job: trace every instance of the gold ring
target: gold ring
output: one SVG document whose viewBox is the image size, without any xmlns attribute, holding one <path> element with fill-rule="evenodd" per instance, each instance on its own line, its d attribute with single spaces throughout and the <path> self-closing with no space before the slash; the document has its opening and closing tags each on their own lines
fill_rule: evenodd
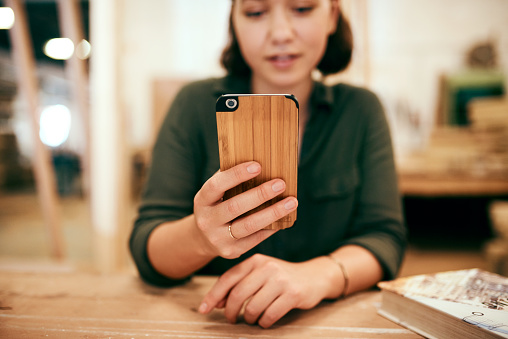
<svg viewBox="0 0 508 339">
<path fill-rule="evenodd" d="M 239 239 L 235 237 L 232 233 L 231 229 L 232 223 L 230 223 L 228 227 L 229 233 L 232 239 L 237 240 Z"/>
</svg>

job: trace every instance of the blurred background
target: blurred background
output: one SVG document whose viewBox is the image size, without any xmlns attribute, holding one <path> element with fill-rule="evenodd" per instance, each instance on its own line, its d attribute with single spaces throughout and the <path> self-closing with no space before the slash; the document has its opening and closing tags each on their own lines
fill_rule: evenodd
<svg viewBox="0 0 508 339">
<path fill-rule="evenodd" d="M 226 40 L 231 0 L 107 0 L 25 0 L 0 1 L 0 184 L 0 265 L 23 269 L 58 268 L 113 272 L 134 269 L 127 250 L 127 241 L 150 161 L 150 151 L 161 120 L 178 89 L 188 81 L 225 74 L 218 61 Z M 410 236 L 409 250 L 402 268 L 402 275 L 475 267 L 508 275 L 508 100 L 506 94 L 506 76 L 508 72 L 508 0 L 342 0 L 342 7 L 352 24 L 355 47 L 352 65 L 344 72 L 325 81 L 344 82 L 369 88 L 380 97 L 390 124 L 396 157 L 401 195 Z"/>
</svg>

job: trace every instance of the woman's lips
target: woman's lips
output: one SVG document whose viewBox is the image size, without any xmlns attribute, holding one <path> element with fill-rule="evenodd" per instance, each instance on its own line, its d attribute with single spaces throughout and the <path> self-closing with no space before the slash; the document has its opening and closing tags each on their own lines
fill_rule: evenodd
<svg viewBox="0 0 508 339">
<path fill-rule="evenodd" d="M 298 57 L 298 55 L 294 54 L 289 54 L 287 55 L 277 55 L 269 57 L 268 56 L 268 61 L 275 67 L 279 69 L 285 69 L 291 67 L 295 62 Z"/>
</svg>

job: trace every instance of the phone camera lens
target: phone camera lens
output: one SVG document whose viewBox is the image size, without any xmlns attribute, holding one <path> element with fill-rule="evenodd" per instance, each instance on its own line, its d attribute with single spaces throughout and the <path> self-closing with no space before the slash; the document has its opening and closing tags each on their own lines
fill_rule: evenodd
<svg viewBox="0 0 508 339">
<path fill-rule="evenodd" d="M 227 99 L 226 102 L 226 106 L 231 109 L 234 109 L 237 105 L 237 100 L 233 99 Z"/>
</svg>

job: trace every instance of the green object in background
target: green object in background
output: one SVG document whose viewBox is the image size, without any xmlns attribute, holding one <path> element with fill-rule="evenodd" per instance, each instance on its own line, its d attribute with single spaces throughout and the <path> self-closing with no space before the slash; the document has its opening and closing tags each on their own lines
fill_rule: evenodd
<svg viewBox="0 0 508 339">
<path fill-rule="evenodd" d="M 502 72 L 493 70 L 473 70 L 446 76 L 444 87 L 444 122 L 450 125 L 468 125 L 469 123 L 467 108 L 468 102 L 473 99 L 483 97 L 497 97 L 505 95 L 505 77 Z"/>
</svg>

